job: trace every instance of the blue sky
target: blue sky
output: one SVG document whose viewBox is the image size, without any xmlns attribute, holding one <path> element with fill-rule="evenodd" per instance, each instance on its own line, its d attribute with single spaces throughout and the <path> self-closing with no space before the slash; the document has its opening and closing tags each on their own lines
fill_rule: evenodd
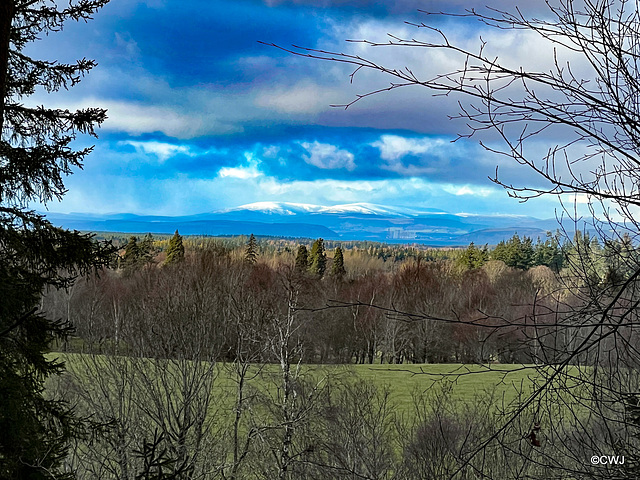
<svg viewBox="0 0 640 480">
<path fill-rule="evenodd" d="M 112 0 L 90 23 L 68 24 L 63 32 L 48 36 L 28 48 L 38 58 L 68 61 L 84 57 L 97 59 L 99 66 L 75 88 L 49 96 L 40 91 L 28 102 L 66 108 L 101 106 L 108 108 L 109 119 L 100 130 L 94 152 L 86 159 L 85 168 L 67 179 L 68 193 L 63 201 L 46 205 L 53 212 L 128 213 L 174 215 L 196 214 L 258 201 L 300 202 L 327 205 L 362 202 L 401 206 L 439 208 L 454 213 L 503 213 L 553 217 L 557 204 L 553 198 L 521 204 L 488 180 L 498 164 L 505 179 L 529 185 L 537 181 L 530 172 L 482 149 L 475 140 L 452 143 L 458 133 L 466 131 L 463 123 L 447 119 L 457 112 L 456 98 L 432 98 L 431 93 L 418 87 L 369 97 L 346 110 L 329 106 L 349 102 L 357 95 L 388 84 L 390 79 L 364 72 L 349 84 L 349 66 L 301 58 L 258 43 L 262 41 L 362 54 L 396 66 L 408 65 L 427 76 L 451 65 L 449 58 L 417 51 L 366 48 L 345 39 L 385 39 L 388 32 L 411 37 L 421 33 L 402 22 L 425 20 L 417 9 L 458 11 L 475 3 L 461 0 L 443 2 L 406 0 L 386 3 L 364 0 Z M 483 31 L 474 23 L 439 20 L 455 39 L 467 45 L 477 45 L 481 34 L 509 61 L 537 61 L 530 43 L 519 34 Z M 88 144 L 92 139 L 82 139 L 77 146 Z M 548 147 L 541 138 L 541 152 Z M 500 0 L 495 7 L 510 5 Z"/>
</svg>

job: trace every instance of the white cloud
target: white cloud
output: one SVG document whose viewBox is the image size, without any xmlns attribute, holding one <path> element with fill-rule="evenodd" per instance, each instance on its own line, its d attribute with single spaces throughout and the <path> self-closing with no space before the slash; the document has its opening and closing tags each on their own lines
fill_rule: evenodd
<svg viewBox="0 0 640 480">
<path fill-rule="evenodd" d="M 495 188 L 477 187 L 476 186 L 472 187 L 468 185 L 446 185 L 441 188 L 446 192 L 458 196 L 465 196 L 467 195 L 479 197 L 487 197 L 492 195 L 497 192 Z"/>
<path fill-rule="evenodd" d="M 355 181 L 333 180 L 315 180 L 305 181 L 281 182 L 273 178 L 269 178 L 259 186 L 266 194 L 273 195 L 280 195 L 284 198 L 331 198 L 333 203 L 340 202 L 354 202 L 356 198 L 361 198 L 365 195 L 370 196 L 374 195 L 387 194 L 386 189 L 390 181 Z M 313 202 L 312 203 L 327 203 L 327 202 Z"/>
<path fill-rule="evenodd" d="M 153 98 L 136 101 L 106 99 L 89 95 L 78 99 L 74 98 L 72 90 L 50 98 L 45 95 L 35 95 L 29 98 L 26 104 L 33 107 L 44 103 L 47 107 L 74 110 L 98 107 L 107 109 L 107 119 L 100 128 L 109 131 L 124 132 L 134 136 L 152 133 L 161 133 L 170 137 L 185 139 L 208 135 L 221 135 L 242 132 L 244 122 L 257 117 L 257 113 L 247 114 L 254 107 L 245 100 L 239 99 L 234 95 L 222 96 L 209 91 L 192 88 L 171 90 L 166 84 L 149 77 L 143 77 L 135 80 L 127 77 L 131 82 L 135 82 L 139 88 L 148 90 L 153 93 Z M 146 94 L 140 92 L 140 97 L 144 98 Z M 156 97 L 163 97 L 161 101 Z"/>
<path fill-rule="evenodd" d="M 308 80 L 306 80 L 292 86 L 284 86 L 276 88 L 270 87 L 268 89 L 258 92 L 255 99 L 255 105 L 259 107 L 274 110 L 280 113 L 291 114 L 313 114 L 329 109 L 329 106 L 336 97 L 334 89 L 324 88 Z"/>
<path fill-rule="evenodd" d="M 396 135 L 382 135 L 378 141 L 371 143 L 371 146 L 378 148 L 380 150 L 382 159 L 390 161 L 397 160 L 409 154 L 416 155 L 430 152 L 449 143 L 441 139 L 421 138 L 408 138 Z"/>
<path fill-rule="evenodd" d="M 339 148 L 334 145 L 320 143 L 316 141 L 311 143 L 303 142 L 299 144 L 306 149 L 309 154 L 303 156 L 304 162 L 322 169 L 344 169 L 351 171 L 355 169 L 354 156 L 351 152 Z"/>
<path fill-rule="evenodd" d="M 259 161 L 254 158 L 253 153 L 246 151 L 244 155 L 247 161 L 247 165 L 241 165 L 234 167 L 222 167 L 218 173 L 218 178 L 225 178 L 245 180 L 252 179 L 262 176 L 263 174 L 259 169 Z"/>
<path fill-rule="evenodd" d="M 188 146 L 178 145 L 155 141 L 134 141 L 128 140 L 126 141 L 117 142 L 121 145 L 129 145 L 134 147 L 137 152 L 154 155 L 162 162 L 166 161 L 167 159 L 179 154 L 191 156 L 195 156 Z"/>
<path fill-rule="evenodd" d="M 247 179 L 259 177 L 263 174 L 258 171 L 255 166 L 250 166 L 246 167 L 240 166 L 242 167 L 224 167 L 220 169 L 219 173 L 219 177 L 223 178 L 227 178 Z"/>
<path fill-rule="evenodd" d="M 385 170 L 391 171 L 406 177 L 435 176 L 446 176 L 451 169 L 450 159 L 454 157 L 459 156 L 462 148 L 459 143 L 455 148 L 450 141 L 445 139 L 424 137 L 418 138 L 409 138 L 397 135 L 388 134 L 380 136 L 380 139 L 369 145 L 379 149 L 381 159 L 386 162 L 379 166 Z M 408 155 L 420 156 L 414 163 L 406 163 L 401 160 Z"/>
<path fill-rule="evenodd" d="M 177 109 L 166 106 L 145 105 L 126 101 L 120 101 L 86 98 L 72 106 L 66 104 L 66 108 L 75 109 L 87 108 L 93 106 L 99 106 L 107 109 L 108 118 L 101 127 L 106 130 L 125 132 L 135 136 L 147 133 L 159 132 L 171 137 L 181 138 L 192 137 L 203 129 L 202 120 L 197 116 L 177 113 Z"/>
<path fill-rule="evenodd" d="M 438 208 L 452 213 L 469 212 L 480 214 L 493 213 L 529 214 L 539 218 L 552 217 L 558 200 L 554 198 L 544 198 L 521 204 L 515 200 L 509 199 L 504 191 L 496 189 L 484 189 L 475 185 L 443 184 L 417 178 L 374 180 L 305 180 L 283 181 L 260 172 L 257 165 L 250 162 L 246 164 L 222 169 L 216 177 L 199 179 L 183 175 L 176 175 L 169 178 L 152 178 L 130 177 L 123 174 L 108 174 L 98 177 L 89 175 L 88 170 L 69 177 L 67 184 L 70 192 L 61 203 L 51 202 L 48 208 L 54 212 L 116 213 L 123 212 L 142 214 L 171 215 L 191 214 L 232 207 L 242 204 L 265 201 L 301 202 L 320 205 L 331 205 L 362 202 L 418 208 Z M 117 198 L 113 197 L 114 187 L 119 191 Z"/>
</svg>

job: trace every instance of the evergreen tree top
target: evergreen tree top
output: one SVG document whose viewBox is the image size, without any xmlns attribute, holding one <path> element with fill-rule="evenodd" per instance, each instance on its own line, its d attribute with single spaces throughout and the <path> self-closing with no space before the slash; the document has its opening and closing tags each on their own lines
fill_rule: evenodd
<svg viewBox="0 0 640 480">
<path fill-rule="evenodd" d="M 305 272 L 309 266 L 309 258 L 308 251 L 305 245 L 300 245 L 298 248 L 295 261 L 295 270 L 299 272 Z"/>
<path fill-rule="evenodd" d="M 59 8 L 53 1 L 3 0 L 0 4 L 0 52 L 0 93 L 4 92 L 4 101 L 0 103 L 0 156 L 4 159 L 0 171 L 0 202 L 22 205 L 29 201 L 39 201 L 45 203 L 53 199 L 61 199 L 65 192 L 62 176 L 71 172 L 72 167 L 81 167 L 83 159 L 93 148 L 73 151 L 70 145 L 79 132 L 95 136 L 95 128 L 106 119 L 106 110 L 99 108 L 88 108 L 75 111 L 26 106 L 20 101 L 26 96 L 32 95 L 38 86 L 50 93 L 76 85 L 96 64 L 93 60 L 82 59 L 70 64 L 34 59 L 24 53 L 24 49 L 28 43 L 46 34 L 60 30 L 67 20 L 89 20 L 95 11 L 106 4 L 108 0 L 81 0 L 70 5 L 66 8 Z M 8 44 L 9 50 L 2 50 Z"/>
<path fill-rule="evenodd" d="M 70 438 L 74 433 L 72 412 L 64 402 L 47 399 L 43 395 L 45 379 L 63 370 L 60 363 L 45 356 L 53 339 L 65 337 L 69 332 L 69 325 L 38 312 L 40 295 L 46 287 L 70 287 L 77 276 L 107 264 L 113 251 L 110 246 L 96 244 L 91 236 L 56 228 L 42 216 L 26 209 L 29 202 L 36 201 L 45 204 L 54 199 L 61 199 L 66 191 L 62 179 L 80 166 L 92 147 L 75 150 L 71 146 L 78 133 L 95 136 L 95 130 L 106 118 L 106 109 L 86 108 L 74 112 L 64 109 L 26 106 L 22 99 L 31 95 L 40 87 L 48 93 L 75 85 L 97 63 L 84 59 L 68 64 L 31 58 L 25 51 L 29 42 L 61 29 L 66 20 L 87 20 L 109 0 L 80 0 L 61 8 L 51 0 L 0 0 L 0 246 L 0 385 L 2 440 L 0 444 L 0 477 L 7 478 L 67 479 L 73 476 L 62 465 Z"/>
<path fill-rule="evenodd" d="M 168 265 L 178 263 L 183 261 L 185 256 L 185 250 L 182 237 L 177 230 L 176 230 L 172 238 L 170 239 L 166 254 L 164 265 Z"/>
<path fill-rule="evenodd" d="M 257 240 L 252 232 L 247 243 L 245 251 L 244 261 L 250 264 L 255 264 L 257 260 Z"/>
<path fill-rule="evenodd" d="M 332 265 L 331 270 L 331 275 L 337 278 L 342 278 L 346 274 L 346 270 L 344 264 L 344 260 L 342 248 L 339 245 L 334 252 L 334 256 Z"/>
<path fill-rule="evenodd" d="M 314 243 L 309 257 L 310 271 L 317 276 L 322 277 L 326 269 L 326 255 L 324 249 L 324 242 L 322 238 L 318 238 Z"/>
</svg>

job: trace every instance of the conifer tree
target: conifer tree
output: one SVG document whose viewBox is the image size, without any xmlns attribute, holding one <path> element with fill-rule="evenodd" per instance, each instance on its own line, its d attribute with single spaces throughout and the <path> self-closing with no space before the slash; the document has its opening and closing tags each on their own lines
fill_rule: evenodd
<svg viewBox="0 0 640 480">
<path fill-rule="evenodd" d="M 295 261 L 295 270 L 300 273 L 306 272 L 309 267 L 309 258 L 308 251 L 305 245 L 299 245 Z"/>
<path fill-rule="evenodd" d="M 343 251 L 339 245 L 335 250 L 334 255 L 333 262 L 331 270 L 331 275 L 336 278 L 341 279 L 345 276 L 346 272 L 344 265 Z"/>
<path fill-rule="evenodd" d="M 173 236 L 170 240 L 164 264 L 167 265 L 178 263 L 184 260 L 185 252 L 182 236 L 179 233 L 177 229 Z"/>
<path fill-rule="evenodd" d="M 72 64 L 32 59 L 25 49 L 29 43 L 61 29 L 67 20 L 87 20 L 109 0 L 81 0 L 60 8 L 54 1 L 34 0 L 0 0 L 0 299 L 0 447 L 0 478 L 25 479 L 62 479 L 72 477 L 62 466 L 69 440 L 74 434 L 76 423 L 68 406 L 62 402 L 45 398 L 43 394 L 46 379 L 62 371 L 64 366 L 57 360 L 45 356 L 53 339 L 62 338 L 69 332 L 69 325 L 59 320 L 52 320 L 39 310 L 41 294 L 46 287 L 61 288 L 70 287 L 76 277 L 106 264 L 112 249 L 93 241 L 91 236 L 56 228 L 42 216 L 25 208 L 29 202 L 45 203 L 62 198 L 65 192 L 63 177 L 81 165 L 91 148 L 75 150 L 70 147 L 79 132 L 95 136 L 95 128 L 106 119 L 106 111 L 97 107 L 74 111 L 26 106 L 22 100 L 38 89 L 49 92 L 73 86 L 95 65 L 94 61 L 84 59 Z"/>
<path fill-rule="evenodd" d="M 511 267 L 525 270 L 534 265 L 534 248 L 531 238 L 526 236 L 521 239 L 517 233 L 507 242 L 501 241 L 492 252 L 492 258 L 503 261 L 507 265 Z"/>
<path fill-rule="evenodd" d="M 475 246 L 473 241 L 470 244 L 457 260 L 458 263 L 468 269 L 476 269 L 482 267 L 487 261 L 489 256 L 488 252 L 488 248 L 486 244 L 482 249 Z"/>
<path fill-rule="evenodd" d="M 122 265 L 125 270 L 129 270 L 134 269 L 138 267 L 140 263 L 141 251 L 137 241 L 137 237 L 133 236 L 130 236 L 127 244 L 126 244 L 124 253 L 122 259 Z"/>
<path fill-rule="evenodd" d="M 322 238 L 319 238 L 313 243 L 309 261 L 311 266 L 309 268 L 312 273 L 322 278 L 326 269 L 326 256 L 324 248 L 324 242 Z"/>
<path fill-rule="evenodd" d="M 588 232 L 582 232 L 578 230 L 574 233 L 573 241 L 565 243 L 565 259 L 569 272 L 594 291 L 598 290 L 601 282 L 606 276 L 607 272 L 604 255 L 604 251 L 595 237 L 591 237 Z"/>
<path fill-rule="evenodd" d="M 255 237 L 253 233 L 250 236 L 246 246 L 244 261 L 249 264 L 255 264 L 257 260 L 257 242 Z"/>
<path fill-rule="evenodd" d="M 153 263 L 153 259 L 156 253 L 156 250 L 154 246 L 154 239 L 152 233 L 147 233 L 140 244 L 139 248 L 140 250 L 140 262 L 144 265 L 148 265 Z"/>
<path fill-rule="evenodd" d="M 501 240 L 493 249 L 490 256 L 494 260 L 498 260 L 503 261 L 506 265 L 508 259 L 507 246 L 505 241 Z"/>
<path fill-rule="evenodd" d="M 551 232 L 547 232 L 547 237 L 543 243 L 539 238 L 534 249 L 534 265 L 543 265 L 548 267 L 557 273 L 562 269 L 564 259 L 564 255 L 560 246 L 557 236 L 552 235 Z"/>
<path fill-rule="evenodd" d="M 615 286 L 621 285 L 637 270 L 640 263 L 640 258 L 631 238 L 628 233 L 624 233 L 620 239 L 611 239 L 605 241 L 603 251 L 604 277 L 603 281 L 606 285 Z"/>
</svg>

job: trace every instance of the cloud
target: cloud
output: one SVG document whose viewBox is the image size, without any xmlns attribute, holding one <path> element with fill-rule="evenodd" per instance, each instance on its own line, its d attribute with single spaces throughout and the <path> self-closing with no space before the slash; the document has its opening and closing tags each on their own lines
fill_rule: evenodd
<svg viewBox="0 0 640 480">
<path fill-rule="evenodd" d="M 463 161 L 468 164 L 471 162 L 476 163 L 478 157 L 482 159 L 482 155 L 472 156 L 468 154 L 469 150 L 480 150 L 474 146 L 458 144 L 454 145 L 449 138 L 404 136 L 391 134 L 384 134 L 369 145 L 379 150 L 381 162 L 378 168 L 406 177 L 425 177 L 435 180 L 445 180 L 453 177 L 468 182 L 470 170 L 475 175 L 476 169 L 460 169 L 456 166 Z"/>
<path fill-rule="evenodd" d="M 219 175 L 222 179 L 226 177 L 231 178 L 244 179 L 255 178 L 262 175 L 254 166 L 250 166 L 248 167 L 224 167 L 219 171 Z"/>
<path fill-rule="evenodd" d="M 288 114 L 314 114 L 326 110 L 331 101 L 333 94 L 332 89 L 323 88 L 307 80 L 295 85 L 289 87 L 285 86 L 278 88 L 271 87 L 258 93 L 255 100 L 255 105 L 259 107 L 273 110 L 277 112 Z"/>
<path fill-rule="evenodd" d="M 334 145 L 325 144 L 315 141 L 311 143 L 303 142 L 300 144 L 309 154 L 302 156 L 305 162 L 321 169 L 345 169 L 352 172 L 356 167 L 354 160 L 354 155 L 350 152 L 346 150 L 340 149 Z"/>
<path fill-rule="evenodd" d="M 162 163 L 169 158 L 178 155 L 182 155 L 195 156 L 195 155 L 188 146 L 182 145 L 177 145 L 155 141 L 139 141 L 128 140 L 117 142 L 121 145 L 130 145 L 138 152 L 155 155 Z"/>
<path fill-rule="evenodd" d="M 375 2 L 371 0 L 299 0 L 187 2 L 149 0 L 109 4 L 91 23 L 91 28 L 72 25 L 63 32 L 35 45 L 46 57 L 57 58 L 62 53 L 81 51 L 78 55 L 97 59 L 100 66 L 67 95 L 77 105 L 92 97 L 111 110 L 105 129 L 139 135 L 160 132 L 170 137 L 185 139 L 211 135 L 235 135 L 251 130 L 280 128 L 287 125 L 401 129 L 424 134 L 455 134 L 466 129 L 463 124 L 448 121 L 446 117 L 459 111 L 455 96 L 432 98 L 432 92 L 423 88 L 406 88 L 365 98 L 348 109 L 332 109 L 330 105 L 350 102 L 359 94 L 388 86 L 391 77 L 362 70 L 355 75 L 353 86 L 349 82 L 350 66 L 298 57 L 258 44 L 256 39 L 287 45 L 292 43 L 370 58 L 377 63 L 394 68 L 410 67 L 420 77 L 427 78 L 459 67 L 464 60 L 448 53 L 419 48 L 369 47 L 361 43 L 345 43 L 344 39 L 388 40 L 387 32 L 408 38 L 428 38 L 428 32 L 403 24 L 404 17 L 389 15 L 392 11 L 439 10 L 461 10 L 483 2 L 401 0 L 397 2 Z M 474 50 L 480 43 L 480 34 L 487 42 L 488 52 L 517 67 L 525 62 L 545 70 L 554 57 L 549 48 L 542 48 L 539 38 L 525 32 L 502 32 L 483 28 L 476 22 L 449 22 L 446 27 L 452 42 Z M 348 17 L 341 14 L 343 7 L 360 14 Z M 313 13 L 300 22 L 300 8 Z M 495 7 L 512 7 L 506 0 L 499 0 Z M 373 16 L 362 13 L 376 9 L 384 14 Z"/>
<path fill-rule="evenodd" d="M 448 143 L 442 139 L 420 138 L 409 138 L 396 135 L 391 135 L 387 134 L 381 136 L 379 140 L 370 144 L 379 149 L 381 158 L 385 160 L 397 160 L 409 154 L 416 155 L 429 152 Z"/>
<path fill-rule="evenodd" d="M 306 203 L 325 205 L 364 202 L 393 206 L 436 208 L 451 212 L 528 214 L 538 217 L 553 217 L 553 208 L 557 206 L 554 199 L 543 199 L 523 205 L 512 199 L 500 188 L 461 182 L 446 182 L 424 178 L 346 178 L 281 178 L 265 171 L 265 160 L 250 152 L 244 152 L 244 162 L 231 162 L 238 154 L 238 150 L 232 150 L 225 166 L 211 165 L 209 177 L 202 174 L 193 175 L 193 170 L 182 171 L 183 158 L 170 170 L 171 160 L 153 168 L 135 160 L 135 156 L 146 155 L 142 150 L 126 153 L 127 161 L 118 168 L 117 162 L 122 153 L 114 152 L 105 156 L 99 149 L 87 162 L 85 169 L 68 178 L 66 182 L 69 192 L 62 203 L 50 202 L 49 209 L 55 212 L 80 212 L 93 213 L 124 212 L 142 214 L 175 215 L 193 214 L 260 201 L 278 201 L 299 202 L 303 197 Z M 205 155 L 183 159 L 203 160 Z"/>
<path fill-rule="evenodd" d="M 482 187 L 466 185 L 446 185 L 442 187 L 445 192 L 450 193 L 456 196 L 464 196 L 487 197 L 496 194 L 497 190 L 493 188 Z"/>
<path fill-rule="evenodd" d="M 115 32 L 115 42 L 118 47 L 124 52 L 124 57 L 130 60 L 137 58 L 141 53 L 137 43 L 131 36 L 130 32 Z"/>
<path fill-rule="evenodd" d="M 414 9 L 458 11 L 481 4 L 480 0 L 400 0 L 392 3 L 369 0 L 262 0 L 203 2 L 179 2 L 175 0 L 134 1 L 109 4 L 89 26 L 65 28 L 59 43 L 44 41 L 34 45 L 43 58 L 96 58 L 101 65 L 77 87 L 60 95 L 62 109 L 101 105 L 110 110 L 94 155 L 88 157 L 86 170 L 70 180 L 70 199 L 79 210 L 112 209 L 135 212 L 193 213 L 216 207 L 230 207 L 253 201 L 280 200 L 329 204 L 365 201 L 471 211 L 512 208 L 492 205 L 498 197 L 486 178 L 494 173 L 497 162 L 509 184 L 534 186 L 530 170 L 489 154 L 470 142 L 449 143 L 457 134 L 467 132 L 464 123 L 447 120 L 459 110 L 456 96 L 432 98 L 432 91 L 421 87 L 403 88 L 364 98 L 345 111 L 329 105 L 349 102 L 361 94 L 388 87 L 392 77 L 363 69 L 349 82 L 352 66 L 294 56 L 257 43 L 257 39 L 287 45 L 292 43 L 369 58 L 392 69 L 408 66 L 422 79 L 459 68 L 463 61 L 450 53 L 422 48 L 371 47 L 361 43 L 345 43 L 346 38 L 388 42 L 387 31 L 407 38 L 428 38 L 428 32 L 403 24 L 404 19 L 428 20 Z M 487 41 L 487 53 L 516 68 L 525 64 L 546 72 L 552 53 L 534 34 L 488 30 L 475 22 L 448 19 L 446 29 L 451 42 L 474 51 L 480 44 L 480 36 Z M 532 147 L 533 155 L 548 151 L 548 132 Z M 497 0 L 491 6 L 512 8 L 508 0 Z M 122 197 L 116 202 L 110 199 L 114 186 Z M 561 53 L 562 60 L 574 58 Z M 47 97 L 42 103 L 53 106 Z"/>
<path fill-rule="evenodd" d="M 131 135 L 136 136 L 148 133 L 161 133 L 167 136 L 177 138 L 186 138 L 195 136 L 197 132 L 202 131 L 202 120 L 197 117 L 183 113 L 179 113 L 177 109 L 166 106 L 159 106 L 150 104 L 119 100 L 114 100 L 92 97 L 88 97 L 71 104 L 57 104 L 62 108 L 67 108 L 74 110 L 98 106 L 107 109 L 108 118 L 101 127 L 105 130 L 115 132 L 125 132 Z M 49 106 L 55 106 L 49 102 Z"/>
<path fill-rule="evenodd" d="M 172 104 L 157 104 L 152 101 L 145 102 L 88 97 L 79 101 L 72 105 L 66 104 L 64 108 L 76 109 L 99 106 L 107 109 L 108 118 L 101 128 L 111 132 L 124 132 L 130 135 L 139 136 L 146 134 L 161 133 L 168 137 L 183 139 L 190 139 L 208 135 L 225 135 L 242 132 L 243 126 L 233 114 L 226 116 L 224 112 L 232 110 L 232 106 L 233 98 L 217 98 L 213 93 L 209 98 L 201 99 L 206 96 L 206 92 L 197 92 L 193 90 L 182 91 L 182 98 L 179 91 L 170 94 L 163 100 L 177 102 Z M 236 116 L 242 109 L 242 103 L 239 104 Z M 246 115 L 245 120 L 251 117 Z M 251 108 L 247 105 L 247 111 Z"/>
<path fill-rule="evenodd" d="M 245 156 L 247 162 L 246 165 L 242 165 L 234 167 L 224 167 L 219 170 L 218 176 L 221 178 L 229 178 L 245 180 L 259 177 L 264 174 L 259 169 L 259 161 L 255 159 L 251 152 L 245 152 L 244 156 Z"/>
<path fill-rule="evenodd" d="M 486 0 L 396 0 L 392 2 L 382 2 L 378 0 L 259 0 L 265 4 L 272 7 L 287 5 L 317 9 L 331 9 L 352 12 L 361 15 L 374 15 L 405 14 L 422 10 L 434 12 L 442 11 L 453 12 L 458 12 L 463 9 L 482 8 L 486 6 Z M 527 12 L 542 13 L 549 10 L 543 2 L 531 2 L 533 4 L 519 7 Z M 491 6 L 498 9 L 513 10 L 513 2 L 509 0 L 492 0 Z"/>
</svg>

